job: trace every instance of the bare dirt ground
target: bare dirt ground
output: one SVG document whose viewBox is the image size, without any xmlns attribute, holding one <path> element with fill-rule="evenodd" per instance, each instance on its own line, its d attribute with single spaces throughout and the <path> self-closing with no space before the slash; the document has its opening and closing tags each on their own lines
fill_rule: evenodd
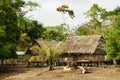
<svg viewBox="0 0 120 80">
<path fill-rule="evenodd" d="M 79 69 L 78 69 L 74 71 L 65 71 L 64 72 L 63 67 L 58 67 L 54 70 L 52 71 L 48 71 L 48 68 L 34 68 L 18 67 L 16 68 L 15 66 L 13 69 L 12 67 L 9 71 L 9 72 L 0 73 L 0 80 L 120 80 L 120 67 L 115 68 L 113 67 L 106 67 L 108 68 L 100 67 L 95 67 L 89 68 L 89 73 L 83 74 L 81 74 L 81 70 Z"/>
</svg>

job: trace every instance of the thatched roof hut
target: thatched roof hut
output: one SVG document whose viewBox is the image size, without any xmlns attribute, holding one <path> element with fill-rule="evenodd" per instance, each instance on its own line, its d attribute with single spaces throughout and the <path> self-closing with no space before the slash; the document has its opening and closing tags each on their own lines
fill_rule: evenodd
<svg viewBox="0 0 120 80">
<path fill-rule="evenodd" d="M 59 50 L 60 49 L 64 50 L 66 54 L 62 54 L 64 55 L 63 56 L 65 55 L 65 57 L 76 56 L 78 56 L 78 60 L 91 60 L 100 61 L 104 61 L 105 59 L 106 52 L 105 47 L 105 38 L 104 40 L 103 36 L 99 35 L 90 35 L 86 36 L 74 36 L 68 37 L 66 41 L 64 43 L 62 42 L 51 40 L 35 40 L 34 45 L 32 46 L 37 46 L 41 47 L 43 45 L 51 45 L 53 47 L 57 45 L 59 42 L 60 44 Z M 36 52 L 32 51 L 34 52 L 29 52 L 29 55 L 37 55 L 39 54 L 35 51 Z M 66 55 L 69 54 L 68 56 Z"/>
<path fill-rule="evenodd" d="M 90 35 L 88 36 L 76 36 L 68 37 L 64 44 L 61 45 L 61 48 L 64 48 L 66 52 L 66 53 L 71 54 L 78 55 L 79 56 L 80 54 L 80 59 L 79 57 L 80 60 L 84 59 L 97 60 L 104 60 L 106 52 L 105 47 L 105 38 L 104 40 L 103 36 L 99 35 Z"/>
</svg>

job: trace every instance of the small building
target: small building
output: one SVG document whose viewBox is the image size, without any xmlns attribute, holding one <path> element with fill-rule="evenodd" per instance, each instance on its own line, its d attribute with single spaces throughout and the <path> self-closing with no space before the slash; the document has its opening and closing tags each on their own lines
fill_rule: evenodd
<svg viewBox="0 0 120 80">
<path fill-rule="evenodd" d="M 74 36 L 68 37 L 66 41 L 65 42 L 61 42 L 61 43 L 59 49 L 61 49 L 65 51 L 62 55 L 62 57 L 60 57 L 58 61 L 61 62 L 65 62 L 70 61 L 75 59 L 76 60 L 78 61 L 76 62 L 98 62 L 96 63 L 100 62 L 105 61 L 106 50 L 105 47 L 105 40 L 102 35 L 89 35 L 87 36 Z M 60 43 L 60 42 L 51 40 L 35 40 L 34 45 L 30 46 L 32 47 L 33 46 L 41 47 L 43 45 L 47 45 L 56 46 L 56 44 Z M 38 51 L 37 50 L 35 51 L 30 50 L 30 49 L 29 47 L 28 53 L 29 51 L 29 55 L 34 56 L 38 55 Z"/>
<path fill-rule="evenodd" d="M 67 58 L 66 57 L 70 58 L 71 56 L 73 57 L 74 55 L 77 59 L 77 62 L 88 61 L 95 62 L 93 61 L 98 62 L 105 61 L 106 50 L 105 47 L 105 38 L 104 40 L 103 36 L 99 35 L 90 35 L 86 36 L 74 36 L 68 37 L 66 41 L 61 45 L 61 48 L 64 48 L 66 54 L 63 55 L 65 55 L 63 60 Z"/>
<path fill-rule="evenodd" d="M 45 45 L 49 45 L 54 46 L 58 43 L 58 41 L 52 40 L 37 40 L 35 39 L 34 43 L 29 47 L 26 53 L 27 54 L 31 56 L 37 56 L 39 54 L 38 50 L 41 46 Z M 36 48 L 32 50 L 32 47 Z"/>
<path fill-rule="evenodd" d="M 39 52 L 39 50 L 43 45 L 50 46 L 54 47 L 55 46 L 59 43 L 58 41 L 50 40 L 35 40 L 34 42 L 29 48 L 26 53 L 28 55 L 29 55 L 28 63 L 34 63 L 33 64 L 33 66 L 36 62 L 38 65 L 44 61 L 39 58 L 40 54 L 43 54 Z M 27 64 L 29 65 L 31 64 Z"/>
</svg>

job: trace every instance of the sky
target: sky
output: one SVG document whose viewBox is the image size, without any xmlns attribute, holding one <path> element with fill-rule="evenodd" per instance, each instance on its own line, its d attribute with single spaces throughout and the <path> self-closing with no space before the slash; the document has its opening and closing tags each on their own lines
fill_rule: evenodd
<svg viewBox="0 0 120 80">
<path fill-rule="evenodd" d="M 115 9 L 118 6 L 120 6 L 120 0 L 26 0 L 24 1 L 29 1 L 38 2 L 36 3 L 40 4 L 41 8 L 29 13 L 29 14 L 26 15 L 28 16 L 32 16 L 31 20 L 32 19 L 33 19 L 37 20 L 43 24 L 45 26 L 54 26 L 59 25 L 64 22 L 63 21 L 62 15 L 61 13 L 56 11 L 56 8 L 64 4 L 68 5 L 70 9 L 74 10 L 75 17 L 73 18 L 75 19 L 71 19 L 69 16 L 66 20 L 66 23 L 70 25 L 70 27 L 76 27 L 77 25 L 81 25 L 81 24 L 89 21 L 89 19 L 84 16 L 86 15 L 82 15 L 87 11 L 88 11 L 93 4 L 98 4 L 98 6 L 99 6 L 106 9 L 108 11 Z"/>
</svg>

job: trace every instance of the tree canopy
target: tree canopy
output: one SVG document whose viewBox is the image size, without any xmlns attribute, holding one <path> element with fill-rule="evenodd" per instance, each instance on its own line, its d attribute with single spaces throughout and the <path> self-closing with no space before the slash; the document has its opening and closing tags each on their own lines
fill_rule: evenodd
<svg viewBox="0 0 120 80">
<path fill-rule="evenodd" d="M 65 22 L 68 17 L 65 16 L 66 13 L 67 15 L 67 12 L 71 19 L 72 18 L 73 19 L 75 17 L 74 12 L 72 9 L 70 9 L 68 5 L 62 5 L 60 6 L 56 9 L 57 11 L 62 13 L 63 19 L 63 24 L 65 24 Z"/>
<path fill-rule="evenodd" d="M 1 15 L 0 20 L 0 34 L 1 32 L 0 37 L 0 59 L 4 60 L 5 59 L 10 58 L 14 58 L 16 55 L 16 44 L 20 35 L 20 30 L 17 24 L 17 18 L 18 18 L 16 13 L 18 12 L 14 9 L 22 6 L 20 4 L 18 7 L 18 4 L 15 8 L 14 6 L 12 7 L 11 5 L 15 5 L 17 1 L 15 1 L 15 2 L 11 0 L 12 1 L 6 0 L 4 1 L 2 0 L 0 2 L 0 17 Z"/>
<path fill-rule="evenodd" d="M 34 10 L 37 5 L 38 7 L 38 4 L 37 3 L 29 2 L 27 3 L 23 0 L 0 0 L 0 59 L 2 60 L 10 58 L 15 58 L 17 56 L 16 53 L 16 45 L 21 44 L 22 42 L 21 48 L 25 48 L 22 46 L 25 46 L 27 42 L 27 41 L 31 40 L 27 37 L 33 38 L 37 38 L 40 33 L 39 32 L 39 31 L 41 27 L 41 25 L 34 21 L 32 21 L 27 18 L 25 18 L 25 16 L 26 12 Z M 25 8 L 26 6 L 30 6 L 29 10 L 27 11 L 22 10 L 22 8 Z M 34 34 L 29 35 L 32 31 Z M 19 49 L 17 50 L 21 50 L 23 49 Z"/>
</svg>

